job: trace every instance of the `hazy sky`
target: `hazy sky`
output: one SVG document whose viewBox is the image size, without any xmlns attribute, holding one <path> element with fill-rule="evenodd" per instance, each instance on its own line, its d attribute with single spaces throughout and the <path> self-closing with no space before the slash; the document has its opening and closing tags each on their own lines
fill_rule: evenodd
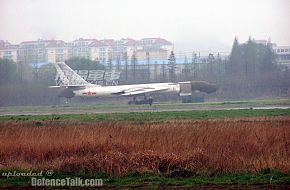
<svg viewBox="0 0 290 190">
<path fill-rule="evenodd" d="M 26 40 L 34 40 L 39 38 L 50 39 L 62 39 L 67 41 L 71 41 L 79 37 L 100 39 L 109 38 L 117 39 L 129 37 L 136 39 L 147 37 L 162 37 L 174 42 L 176 51 L 228 51 L 232 44 L 234 37 L 237 36 L 240 42 L 246 41 L 250 35 L 256 39 L 266 39 L 270 38 L 279 45 L 290 45 L 290 0 L 0 0 L 0 39 L 6 40 L 16 43 Z"/>
</svg>

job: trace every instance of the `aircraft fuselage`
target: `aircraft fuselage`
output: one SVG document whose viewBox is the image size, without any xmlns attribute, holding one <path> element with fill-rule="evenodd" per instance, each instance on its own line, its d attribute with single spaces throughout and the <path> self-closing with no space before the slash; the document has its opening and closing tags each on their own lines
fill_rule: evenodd
<svg viewBox="0 0 290 190">
<path fill-rule="evenodd" d="M 150 84 L 142 84 L 130 85 L 110 86 L 97 86 L 87 87 L 83 89 L 72 90 L 75 95 L 75 96 L 86 97 L 114 97 L 122 95 L 125 96 L 130 96 L 139 95 L 135 93 L 136 89 L 140 88 L 141 95 L 143 89 L 151 89 L 158 88 L 162 89 L 157 93 L 169 93 L 167 92 L 179 93 L 180 89 L 180 87 L 178 83 L 154 83 Z M 148 94 L 155 93 L 157 92 L 144 92 L 144 94 Z M 130 89 L 132 89 L 132 92 L 130 92 Z"/>
</svg>

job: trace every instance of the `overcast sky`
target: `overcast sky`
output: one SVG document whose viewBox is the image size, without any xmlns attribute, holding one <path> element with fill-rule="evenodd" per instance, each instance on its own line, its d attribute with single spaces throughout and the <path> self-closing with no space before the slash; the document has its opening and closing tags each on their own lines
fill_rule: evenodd
<svg viewBox="0 0 290 190">
<path fill-rule="evenodd" d="M 242 42 L 247 40 L 249 36 L 259 39 L 266 39 L 270 38 L 279 45 L 290 45 L 290 0 L 0 0 L 0 39 L 18 43 L 25 40 L 34 40 L 39 38 L 48 39 L 62 39 L 66 41 L 71 41 L 79 37 L 100 39 L 109 38 L 117 39 L 129 37 L 136 39 L 147 37 L 160 37 L 168 39 L 174 43 L 176 51 L 229 51 L 235 36 Z"/>
</svg>

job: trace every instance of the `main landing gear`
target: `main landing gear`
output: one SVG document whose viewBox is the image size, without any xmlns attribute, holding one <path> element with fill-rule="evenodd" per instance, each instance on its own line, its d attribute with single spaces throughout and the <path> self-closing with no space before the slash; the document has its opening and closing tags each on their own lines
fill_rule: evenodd
<svg viewBox="0 0 290 190">
<path fill-rule="evenodd" d="M 144 99 L 138 100 L 136 96 L 133 97 L 133 100 L 129 101 L 128 104 L 131 105 L 135 104 L 136 105 L 149 104 L 151 106 L 153 103 L 153 98 L 151 96 L 147 97 L 148 96 L 144 95 Z"/>
</svg>

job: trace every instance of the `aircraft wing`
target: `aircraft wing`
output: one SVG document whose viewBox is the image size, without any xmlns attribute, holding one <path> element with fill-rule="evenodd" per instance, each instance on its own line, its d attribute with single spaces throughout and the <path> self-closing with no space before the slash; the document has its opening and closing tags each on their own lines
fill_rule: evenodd
<svg viewBox="0 0 290 190">
<path fill-rule="evenodd" d="M 149 87 L 139 87 L 137 88 L 131 88 L 118 93 L 119 94 L 123 96 L 142 95 L 140 94 L 152 93 L 157 92 L 164 91 L 169 89 L 169 87 L 155 87 L 157 88 Z"/>
<path fill-rule="evenodd" d="M 90 87 L 95 87 L 100 85 L 96 85 L 92 84 L 90 85 L 68 85 L 54 86 L 49 86 L 49 88 L 63 88 L 78 89 L 84 89 Z"/>
</svg>

